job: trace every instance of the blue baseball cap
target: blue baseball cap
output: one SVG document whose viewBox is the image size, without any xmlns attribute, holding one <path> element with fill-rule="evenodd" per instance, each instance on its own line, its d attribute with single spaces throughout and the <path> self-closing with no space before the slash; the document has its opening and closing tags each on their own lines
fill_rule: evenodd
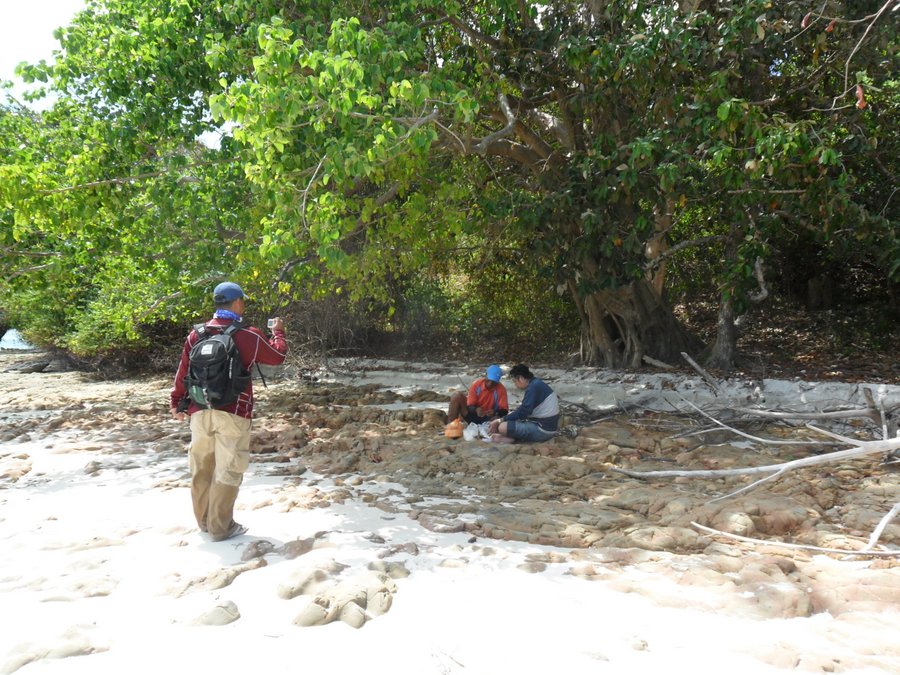
<svg viewBox="0 0 900 675">
<path fill-rule="evenodd" d="M 247 298 L 240 286 L 232 282 L 222 282 L 216 286 L 213 292 L 213 299 L 216 304 L 231 302 L 238 299 Z"/>
<path fill-rule="evenodd" d="M 487 379 L 497 383 L 499 383 L 502 376 L 502 369 L 497 365 L 492 365 L 487 368 L 486 375 Z"/>
</svg>

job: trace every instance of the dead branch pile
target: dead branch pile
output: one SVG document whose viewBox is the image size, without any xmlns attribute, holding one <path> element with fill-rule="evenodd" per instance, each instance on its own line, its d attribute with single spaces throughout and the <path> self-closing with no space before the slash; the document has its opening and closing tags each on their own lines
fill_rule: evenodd
<svg viewBox="0 0 900 675">
<path fill-rule="evenodd" d="M 774 480 L 793 470 L 830 463 L 840 462 L 867 456 L 880 456 L 884 462 L 897 462 L 900 451 L 900 436 L 897 432 L 897 407 L 887 410 L 881 401 L 877 401 L 868 388 L 863 390 L 867 404 L 866 408 L 849 408 L 808 412 L 789 411 L 773 411 L 741 406 L 725 406 L 714 416 L 685 400 L 688 405 L 715 425 L 692 433 L 703 433 L 716 429 L 725 429 L 754 442 L 769 445 L 788 443 L 793 445 L 808 444 L 817 446 L 850 445 L 846 449 L 830 452 L 824 449 L 822 454 L 780 463 L 761 466 L 715 470 L 677 470 L 635 471 L 614 466 L 613 471 L 635 478 L 648 479 L 677 477 L 700 478 L 717 478 L 730 476 L 766 474 L 764 477 L 725 495 L 713 498 L 711 502 L 727 499 L 749 491 L 766 482 Z M 862 440 L 823 429 L 807 422 L 805 426 L 818 434 L 834 440 L 829 442 L 814 438 L 804 441 L 784 441 L 763 438 L 747 433 L 721 421 L 718 417 L 728 415 L 737 420 L 752 418 L 778 420 L 791 424 L 809 420 L 836 420 L 865 419 L 877 428 L 878 439 Z M 875 550 L 875 545 L 884 529 L 900 512 L 899 502 L 881 520 L 864 548 L 858 551 L 835 550 L 797 544 L 774 543 L 779 546 L 853 555 L 900 556 L 900 550 Z M 693 522 L 697 529 L 722 536 L 757 543 L 774 544 L 711 529 Z"/>
</svg>

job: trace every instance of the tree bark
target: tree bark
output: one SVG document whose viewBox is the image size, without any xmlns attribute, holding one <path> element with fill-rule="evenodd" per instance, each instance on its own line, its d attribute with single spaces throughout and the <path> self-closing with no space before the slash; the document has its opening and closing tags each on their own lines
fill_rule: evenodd
<svg viewBox="0 0 900 675">
<path fill-rule="evenodd" d="M 705 360 L 705 366 L 730 371 L 734 366 L 736 352 L 737 332 L 735 321 L 734 290 L 726 287 L 722 290 L 718 315 L 716 340 L 709 355 Z M 737 254 L 738 242 L 741 232 L 736 223 L 732 223 L 727 244 L 726 259 L 730 262 L 735 260 Z"/>
<path fill-rule="evenodd" d="M 667 234 L 672 226 L 672 216 L 675 206 L 675 200 L 671 197 L 666 198 L 665 210 L 656 209 L 655 218 L 655 234 L 647 243 L 645 253 L 648 261 L 654 262 L 664 258 L 664 254 L 669 249 Z M 668 264 L 664 261 L 653 265 L 648 274 L 654 289 L 660 297 L 664 298 L 665 283 Z"/>
<path fill-rule="evenodd" d="M 706 361 L 706 366 L 729 371 L 733 368 L 736 352 L 737 330 L 735 324 L 735 317 L 733 297 L 727 291 L 722 294 L 718 315 L 716 340 Z"/>
<path fill-rule="evenodd" d="M 596 291 L 580 299 L 576 296 L 582 319 L 581 356 L 585 364 L 614 369 L 628 368 L 633 369 L 641 367 L 645 355 L 657 360 L 675 362 L 683 351 L 695 354 L 703 345 L 681 325 L 649 280 L 643 279 L 614 291 L 606 290 Z"/>
</svg>

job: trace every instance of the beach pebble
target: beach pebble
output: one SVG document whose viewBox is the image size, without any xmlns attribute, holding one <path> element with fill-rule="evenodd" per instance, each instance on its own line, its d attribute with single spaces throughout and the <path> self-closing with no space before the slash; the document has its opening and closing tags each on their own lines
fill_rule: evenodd
<svg viewBox="0 0 900 675">
<path fill-rule="evenodd" d="M 195 625 L 201 625 L 220 626 L 229 624 L 239 619 L 241 615 L 236 604 L 231 601 L 225 601 L 197 617 L 194 622 Z"/>
</svg>

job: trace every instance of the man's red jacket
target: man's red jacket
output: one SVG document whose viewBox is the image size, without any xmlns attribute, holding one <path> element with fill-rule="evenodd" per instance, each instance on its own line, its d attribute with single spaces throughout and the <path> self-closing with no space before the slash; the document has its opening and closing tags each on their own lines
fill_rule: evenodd
<svg viewBox="0 0 900 675">
<path fill-rule="evenodd" d="M 249 371 L 254 364 L 279 365 L 284 362 L 287 352 L 287 345 L 283 330 L 275 330 L 271 338 L 267 338 L 259 329 L 249 326 L 235 332 L 232 336 L 240 353 L 244 367 Z M 184 380 L 189 368 L 189 356 L 191 349 L 199 340 L 199 334 L 193 329 L 186 339 L 170 396 L 170 407 L 176 409 L 180 401 L 187 399 L 188 395 Z M 251 418 L 254 404 L 252 380 L 247 388 L 234 403 L 224 406 L 221 410 L 246 418 Z M 206 323 L 207 327 L 223 329 L 232 323 L 231 320 L 214 318 Z M 186 413 L 191 414 L 202 409 L 191 401 Z"/>
</svg>

